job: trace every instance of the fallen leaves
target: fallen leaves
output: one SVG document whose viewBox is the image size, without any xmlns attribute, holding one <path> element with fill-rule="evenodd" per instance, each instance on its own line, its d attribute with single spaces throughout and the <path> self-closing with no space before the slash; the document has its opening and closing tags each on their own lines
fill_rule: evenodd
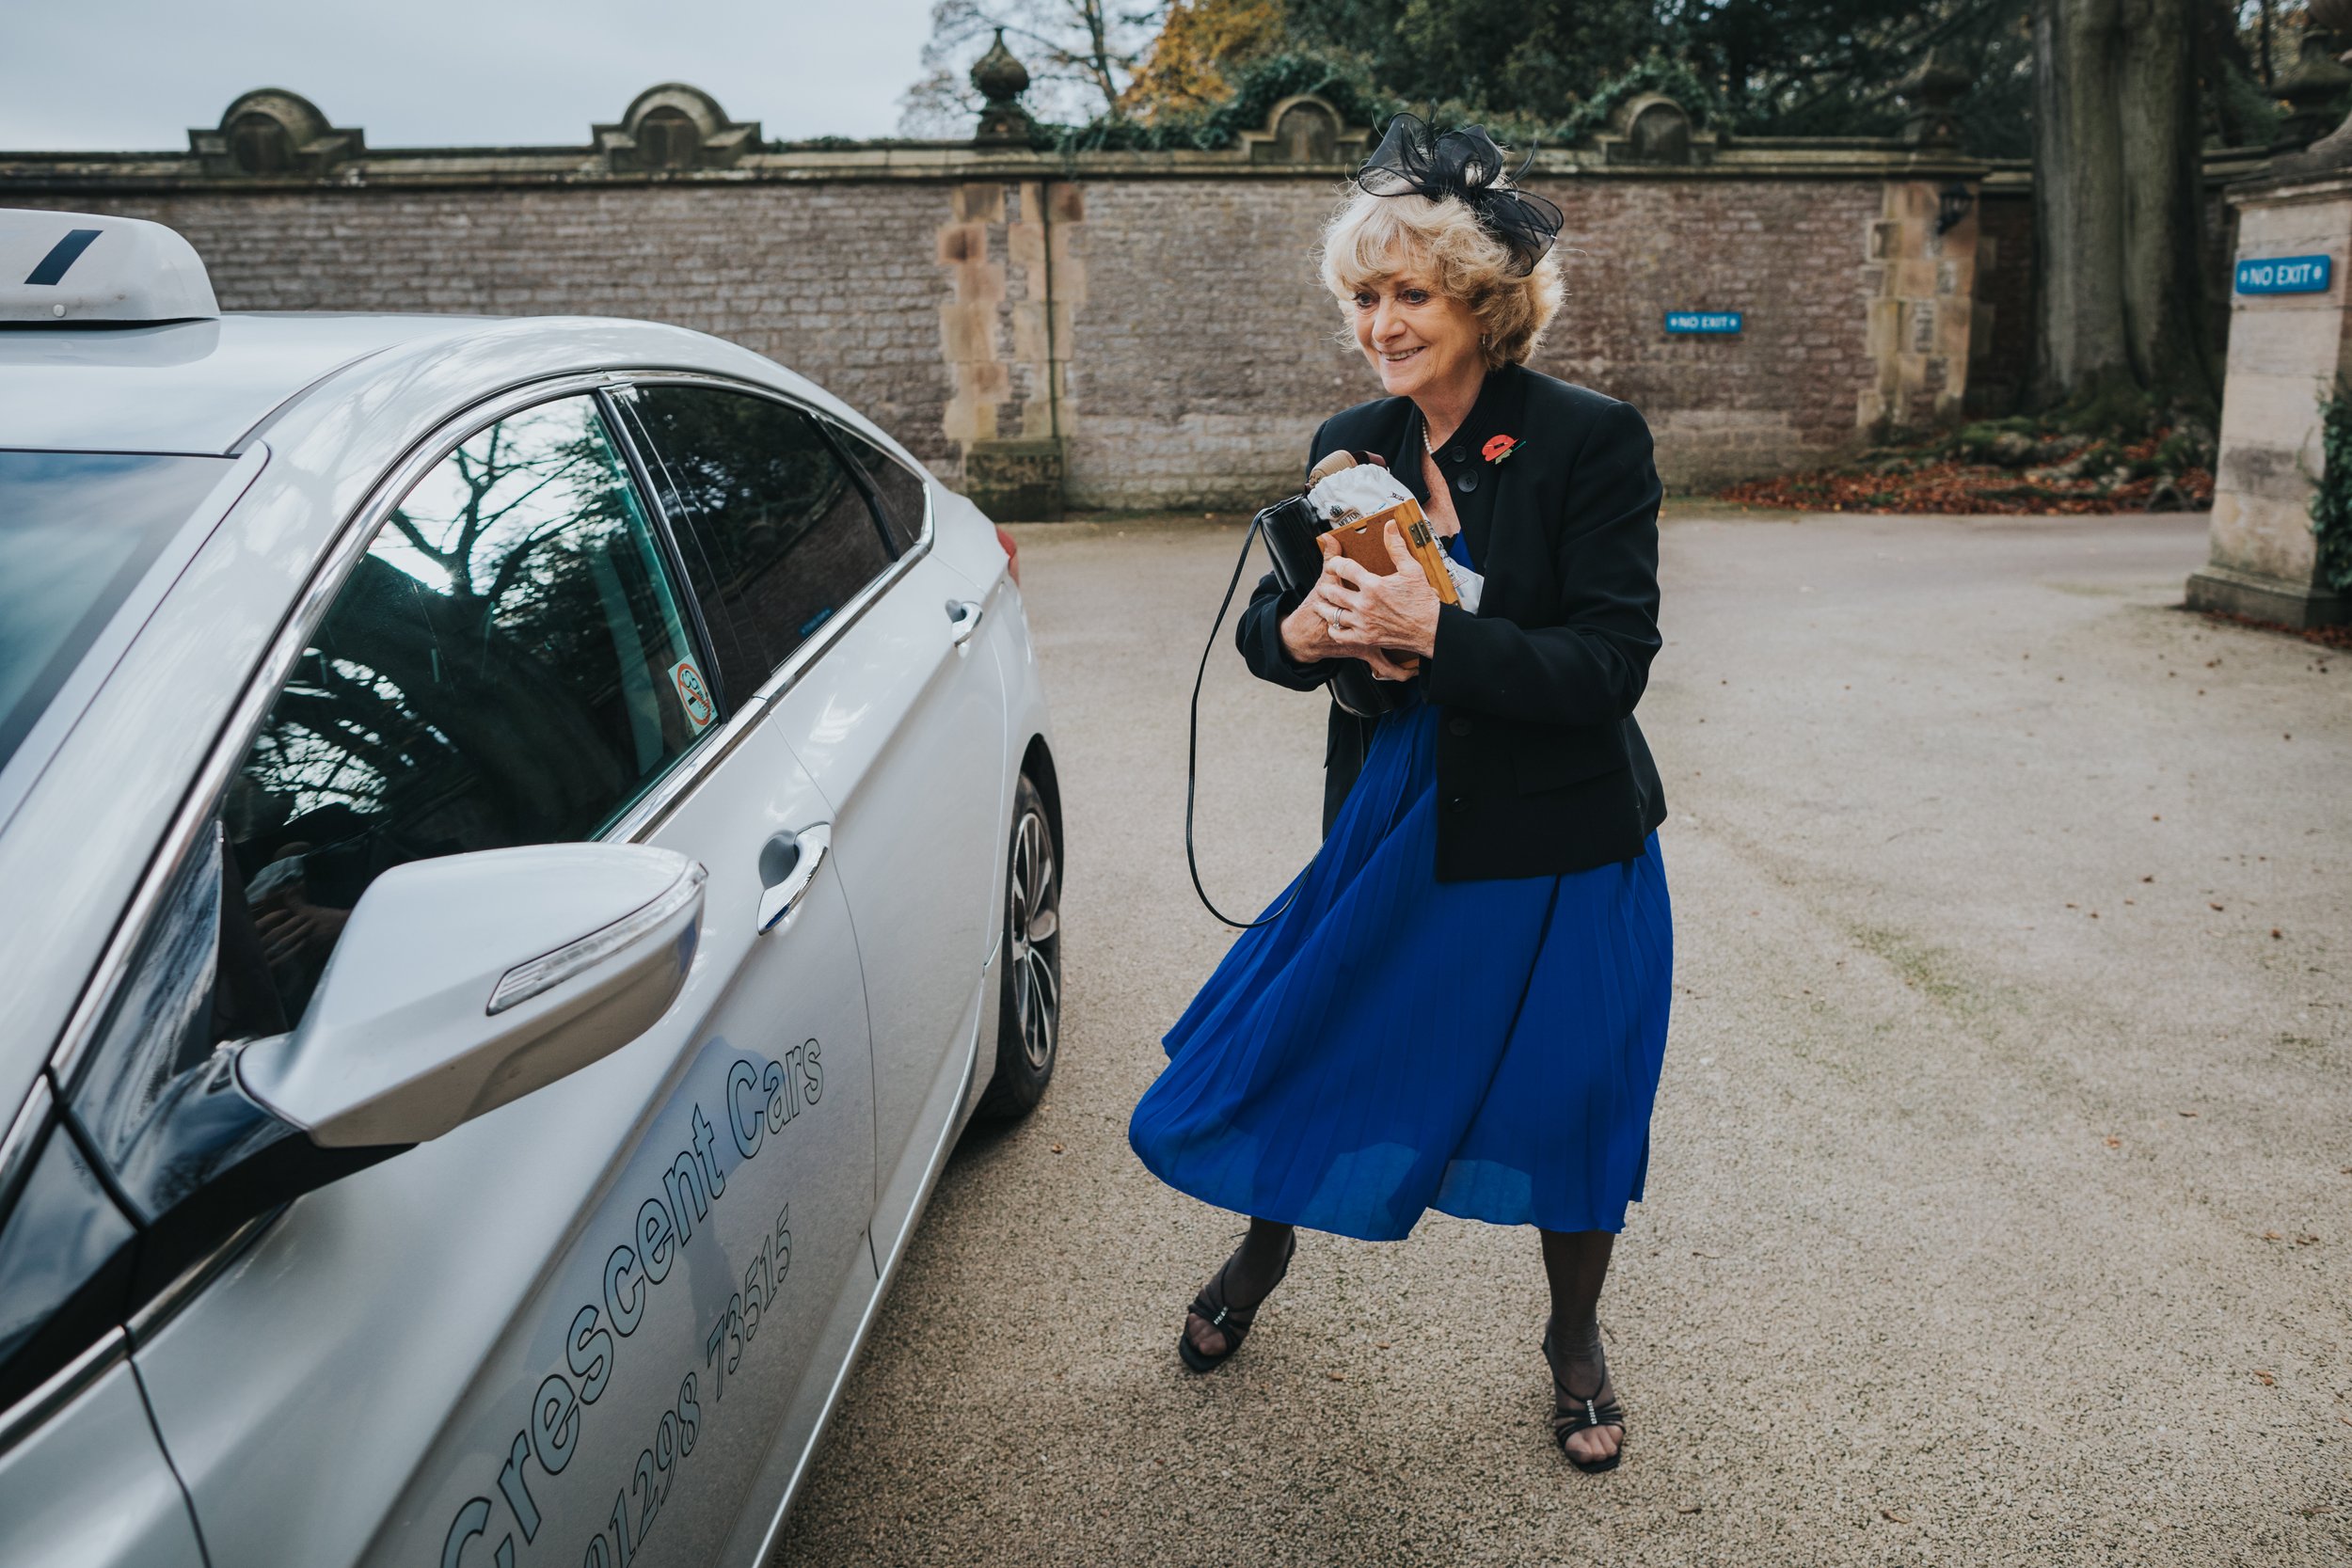
<svg viewBox="0 0 2352 1568">
<path fill-rule="evenodd" d="M 1908 1524 L 1912 1522 L 1908 1515 L 1890 1508 L 1881 1508 L 1880 1516 L 1886 1521 L 1899 1524 Z"/>
<path fill-rule="evenodd" d="M 2118 1136 L 2106 1136 L 2104 1141 L 2106 1148 L 2120 1148 L 2122 1145 L 2122 1139 Z"/>
<path fill-rule="evenodd" d="M 1720 492 L 1722 499 L 1744 504 L 1803 511 L 1920 513 L 1950 515 L 2095 515 L 2147 510 L 2161 481 L 2153 475 L 2110 485 L 2098 477 L 2060 478 L 2050 472 L 2029 479 L 1997 466 L 1948 458 L 1912 464 L 1904 460 L 1889 466 L 1906 472 L 1869 467 L 1808 472 L 1747 482 Z M 2212 506 L 2213 476 L 2203 468 L 2191 468 L 2172 483 L 2182 507 L 2202 511 Z M 2123 449 L 2130 458 L 2153 455 L 2156 441 Z"/>
<path fill-rule="evenodd" d="M 2275 1375 L 2268 1371 L 2257 1370 L 2252 1372 L 2252 1378 L 2264 1386 L 2275 1386 L 2277 1382 Z"/>
<path fill-rule="evenodd" d="M 2223 622 L 2254 629 L 2297 637 L 2306 641 L 2332 648 L 2352 650 L 2352 625 L 2342 624 L 2317 627 L 2298 628 L 2278 622 L 2226 612 L 2210 610 L 2202 612 L 2209 621 Z"/>
</svg>

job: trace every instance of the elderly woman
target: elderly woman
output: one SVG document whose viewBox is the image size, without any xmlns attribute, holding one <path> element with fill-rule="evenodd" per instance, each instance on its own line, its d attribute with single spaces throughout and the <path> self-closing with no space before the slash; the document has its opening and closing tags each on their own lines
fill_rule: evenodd
<svg viewBox="0 0 2352 1568">
<path fill-rule="evenodd" d="M 1494 142 L 1476 128 L 1438 135 L 1401 116 L 1325 233 L 1321 273 L 1387 396 L 1336 414 L 1315 434 L 1309 463 L 1343 448 L 1384 462 L 1416 495 L 1454 561 L 1481 579 L 1476 610 L 1442 602 L 1391 531 L 1389 551 L 1406 569 L 1382 577 L 1334 554 L 1303 597 L 1262 580 L 1238 629 L 1248 667 L 1274 684 L 1311 692 L 1350 658 L 1409 687 L 1405 703 L 1375 721 L 1331 706 L 1323 846 L 1279 916 L 1246 931 L 1164 1040 L 1170 1063 L 1135 1110 L 1130 1142 L 1161 1180 L 1208 1203 L 1251 1216 L 1246 1239 L 1193 1300 L 1178 1345 L 1185 1366 L 1202 1372 L 1232 1357 L 1291 1263 L 1298 1227 L 1367 1240 L 1403 1239 L 1425 1210 L 1538 1230 L 1552 1310 L 1541 1345 L 1553 1379 L 1555 1439 L 1581 1470 L 1616 1465 L 1626 1420 L 1605 1361 L 1596 1312 L 1616 1234 L 1642 1190 L 1669 1009 L 1672 918 L 1656 831 L 1665 816 L 1661 782 L 1633 714 L 1657 649 L 1657 480 L 1646 424 L 1632 406 L 1524 368 L 1562 293 L 1551 247 L 1560 210 L 1510 185 Z"/>
</svg>

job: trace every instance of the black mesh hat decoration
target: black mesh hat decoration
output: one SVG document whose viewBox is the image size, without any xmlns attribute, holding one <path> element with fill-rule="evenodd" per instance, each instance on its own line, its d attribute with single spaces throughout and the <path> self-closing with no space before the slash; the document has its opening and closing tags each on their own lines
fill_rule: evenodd
<svg viewBox="0 0 2352 1568">
<path fill-rule="evenodd" d="M 1438 133 L 1416 116 L 1400 113 L 1391 121 L 1376 150 L 1355 176 L 1359 188 L 1377 197 L 1418 195 L 1436 200 L 1454 198 L 1469 206 L 1482 227 L 1504 244 L 1513 256 L 1510 276 L 1525 277 L 1550 249 L 1564 222 L 1564 213 L 1552 202 L 1505 183 L 1503 151 L 1481 125 Z"/>
</svg>

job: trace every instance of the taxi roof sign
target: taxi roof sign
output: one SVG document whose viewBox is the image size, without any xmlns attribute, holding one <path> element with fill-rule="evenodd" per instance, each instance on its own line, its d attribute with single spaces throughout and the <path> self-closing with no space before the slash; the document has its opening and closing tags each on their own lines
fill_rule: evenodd
<svg viewBox="0 0 2352 1568">
<path fill-rule="evenodd" d="M 125 217 L 34 210 L 0 209 L 0 326 L 115 325 L 146 325 L 217 317 L 220 309 L 200 257 L 183 237 L 161 224 Z"/>
</svg>

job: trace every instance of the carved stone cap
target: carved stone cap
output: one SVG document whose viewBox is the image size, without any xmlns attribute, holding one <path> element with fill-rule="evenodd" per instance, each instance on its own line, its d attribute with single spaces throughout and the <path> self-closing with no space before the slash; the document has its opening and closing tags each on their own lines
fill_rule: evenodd
<svg viewBox="0 0 2352 1568">
<path fill-rule="evenodd" d="M 733 166 L 745 152 L 757 150 L 763 143 L 759 122 L 734 122 L 711 95 L 686 83 L 663 83 L 641 92 L 630 103 L 618 123 L 593 126 L 593 144 L 615 171 L 672 172 Z"/>
<path fill-rule="evenodd" d="M 1240 139 L 1248 161 L 1254 165 L 1343 165 L 1351 168 L 1359 167 L 1368 155 L 1370 129 L 1347 126 L 1335 105 L 1315 94 L 1298 94 L 1280 100 L 1269 108 L 1264 130 L 1240 132 Z"/>
<path fill-rule="evenodd" d="M 1624 100 L 1611 117 L 1613 130 L 1596 138 L 1605 163 L 1612 165 L 1627 164 L 1681 166 L 1711 162 L 1720 139 L 1715 134 L 1696 131 L 1688 110 L 1672 98 L 1659 92 L 1643 92 Z"/>
<path fill-rule="evenodd" d="M 189 130 L 190 149 L 207 174 L 258 176 L 300 176 L 315 178 L 365 154 L 364 133 L 358 128 L 335 128 L 311 101 L 286 89 L 267 87 L 246 92 L 230 103 L 216 128 Z"/>
</svg>

